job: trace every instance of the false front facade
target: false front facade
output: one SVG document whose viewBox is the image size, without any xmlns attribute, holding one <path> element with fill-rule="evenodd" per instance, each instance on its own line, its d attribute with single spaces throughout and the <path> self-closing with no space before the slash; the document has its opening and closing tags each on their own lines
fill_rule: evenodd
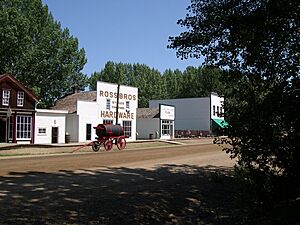
<svg viewBox="0 0 300 225">
<path fill-rule="evenodd" d="M 117 123 L 123 126 L 125 136 L 128 136 L 127 141 L 136 140 L 136 111 L 138 103 L 138 88 L 120 85 L 118 90 L 118 85 L 104 82 L 97 82 L 97 91 L 74 93 L 59 100 L 53 108 L 57 110 L 67 110 L 68 112 L 66 119 L 66 131 L 70 137 L 71 142 L 86 142 L 96 140 L 96 134 L 94 128 L 99 124 L 115 124 Z M 118 110 L 116 109 L 118 104 Z"/>
</svg>

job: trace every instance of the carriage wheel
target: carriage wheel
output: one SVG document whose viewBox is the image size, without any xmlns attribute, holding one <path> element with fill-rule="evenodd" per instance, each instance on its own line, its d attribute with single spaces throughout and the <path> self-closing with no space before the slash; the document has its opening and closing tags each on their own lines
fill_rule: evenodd
<svg viewBox="0 0 300 225">
<path fill-rule="evenodd" d="M 112 141 L 110 140 L 108 140 L 104 143 L 104 147 L 106 151 L 108 151 L 112 149 L 113 145 Z"/>
<path fill-rule="evenodd" d="M 92 144 L 92 149 L 94 152 L 98 152 L 100 149 L 100 142 L 96 141 L 95 140 Z"/>
<path fill-rule="evenodd" d="M 117 140 L 117 146 L 119 150 L 123 150 L 126 146 L 126 141 L 124 137 L 119 137 Z"/>
</svg>

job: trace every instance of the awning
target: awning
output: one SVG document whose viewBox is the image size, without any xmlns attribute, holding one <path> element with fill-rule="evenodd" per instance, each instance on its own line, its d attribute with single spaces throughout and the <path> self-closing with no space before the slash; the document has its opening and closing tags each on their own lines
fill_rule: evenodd
<svg viewBox="0 0 300 225">
<path fill-rule="evenodd" d="M 212 119 L 213 123 L 213 127 L 227 128 L 228 127 L 228 123 L 223 119 Z"/>
</svg>

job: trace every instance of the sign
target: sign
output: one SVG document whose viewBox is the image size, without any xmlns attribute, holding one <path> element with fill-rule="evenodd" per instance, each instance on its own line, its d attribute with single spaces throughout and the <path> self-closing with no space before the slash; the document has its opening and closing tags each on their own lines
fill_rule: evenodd
<svg viewBox="0 0 300 225">
<path fill-rule="evenodd" d="M 173 106 L 168 105 L 164 105 L 160 104 L 160 119 L 165 120 L 175 120 L 175 107 Z"/>
</svg>

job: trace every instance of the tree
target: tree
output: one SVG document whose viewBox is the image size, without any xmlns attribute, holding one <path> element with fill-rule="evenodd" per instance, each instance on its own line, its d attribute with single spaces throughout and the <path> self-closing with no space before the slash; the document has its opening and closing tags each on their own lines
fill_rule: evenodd
<svg viewBox="0 0 300 225">
<path fill-rule="evenodd" d="M 246 170 L 245 177 L 260 190 L 263 196 L 269 193 L 274 193 L 280 181 L 284 180 L 285 187 L 295 192 L 299 186 L 300 171 L 298 167 L 300 163 L 300 129 L 299 104 L 299 92 L 296 86 L 299 81 L 300 45 L 300 2 L 295 0 L 260 0 L 256 1 L 248 0 L 191 0 L 191 4 L 188 8 L 189 13 L 186 18 L 178 21 L 179 25 L 186 27 L 187 31 L 176 37 L 170 37 L 170 47 L 177 49 L 177 56 L 181 58 L 193 57 L 198 58 L 204 56 L 206 65 L 218 66 L 228 70 L 222 79 L 226 87 L 224 91 L 225 97 L 226 120 L 230 123 L 228 142 L 232 145 L 225 150 L 230 154 L 232 158 L 237 158 L 239 165 Z"/>
<path fill-rule="evenodd" d="M 2 0 L 0 4 L 0 73 L 10 73 L 14 75 L 23 83 L 34 91 L 40 98 L 40 107 L 50 107 L 56 99 L 71 91 L 72 87 L 76 87 L 83 90 L 86 83 L 86 76 L 80 72 L 86 62 L 84 49 L 78 49 L 78 40 L 71 36 L 68 29 L 62 29 L 60 24 L 54 20 L 52 16 L 48 11 L 47 6 L 43 6 L 41 0 Z"/>
</svg>

